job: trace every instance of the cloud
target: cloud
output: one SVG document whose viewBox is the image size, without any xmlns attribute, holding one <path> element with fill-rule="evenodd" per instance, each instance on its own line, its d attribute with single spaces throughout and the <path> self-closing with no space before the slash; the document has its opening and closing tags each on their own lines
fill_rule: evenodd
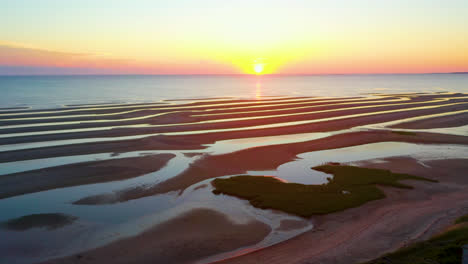
<svg viewBox="0 0 468 264">
<path fill-rule="evenodd" d="M 170 62 L 148 61 L 139 61 L 123 58 L 116 58 L 109 56 L 104 56 L 95 54 L 77 53 L 54 51 L 25 47 L 17 45 L 6 45 L 0 43 L 0 75 L 31 74 L 35 75 L 40 74 L 215 74 L 236 73 L 237 71 L 232 65 L 211 60 Z"/>
<path fill-rule="evenodd" d="M 0 65 L 0 75 L 93 75 L 100 74 L 104 75 L 113 74 L 122 74 L 111 69 L 82 68 L 76 67 L 58 67 L 36 66 L 4 66 Z"/>
<path fill-rule="evenodd" d="M 41 66 L 68 66 L 74 62 L 86 60 L 93 56 L 88 54 L 72 53 L 61 52 L 37 49 L 4 45 L 0 45 L 0 65 L 18 66 L 18 65 Z"/>
</svg>

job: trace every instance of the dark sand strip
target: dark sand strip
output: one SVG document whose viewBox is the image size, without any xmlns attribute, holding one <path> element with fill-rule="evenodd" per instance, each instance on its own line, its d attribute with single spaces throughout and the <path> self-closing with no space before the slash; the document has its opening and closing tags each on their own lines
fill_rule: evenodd
<svg viewBox="0 0 468 264">
<path fill-rule="evenodd" d="M 12 162 L 26 160 L 46 158 L 79 155 L 99 153 L 118 153 L 129 152 L 135 150 L 201 150 L 205 148 L 199 144 L 183 138 L 172 138 L 165 136 L 153 136 L 135 140 L 116 141 L 108 142 L 100 142 L 81 144 L 74 144 L 63 146 L 47 147 L 21 150 L 4 152 L 0 152 L 0 162 Z"/>
<path fill-rule="evenodd" d="M 468 111 L 467 113 L 463 113 L 445 116 L 436 117 L 408 122 L 402 123 L 390 127 L 394 128 L 415 129 L 424 129 L 439 128 L 456 127 L 468 125 Z"/>
<path fill-rule="evenodd" d="M 158 170 L 165 166 L 169 160 L 176 156 L 173 154 L 157 154 L 157 155 L 129 158 L 115 159 L 103 161 L 98 161 L 79 163 L 36 170 L 0 176 L 0 199 L 28 193 L 36 192 L 58 188 L 87 184 L 120 180 L 135 177 Z"/>
<path fill-rule="evenodd" d="M 235 99 L 235 97 L 210 97 L 208 98 L 190 98 L 172 99 L 166 99 L 162 101 L 166 102 L 170 102 L 187 101 L 203 101 L 220 100 L 224 100 Z"/>
<path fill-rule="evenodd" d="M 158 105 L 162 105 L 165 103 L 157 102 L 149 102 L 145 103 L 98 103 L 78 104 L 67 104 L 63 105 L 64 107 L 71 108 L 75 108 L 84 109 L 89 108 L 104 107 L 113 106 L 117 107 L 120 106 L 125 107 L 138 106 L 153 105 L 160 106 Z"/>
<path fill-rule="evenodd" d="M 243 247 L 256 244 L 269 234 L 271 230 L 269 226 L 256 220 L 243 224 L 237 224 L 230 221 L 225 215 L 209 209 L 194 209 L 194 210 L 163 223 L 137 236 L 121 240 L 99 248 L 68 257 L 44 262 L 50 264 L 80 263 L 95 264 L 109 263 L 120 264 L 128 264 L 132 263 L 147 264 L 163 263 L 168 264 L 175 264 L 190 263 L 212 255 L 230 251 Z"/>
<path fill-rule="evenodd" d="M 30 107 L 7 107 L 5 108 L 0 108 L 0 111 L 7 111 L 9 112 L 15 110 L 19 110 L 30 109 Z"/>
<path fill-rule="evenodd" d="M 195 119 L 190 117 L 189 113 L 185 113 L 175 112 L 151 117 L 149 116 L 156 114 L 146 110 L 139 113 L 126 114 L 109 119 L 101 116 L 84 119 L 80 118 L 73 118 L 69 124 L 60 124 L 63 120 L 52 120 L 46 119 L 36 120 L 32 120 L 26 124 L 31 126 L 7 128 L 0 128 L 0 134 L 19 133 L 28 132 L 45 131 L 91 128 L 119 126 L 142 125 L 148 124 L 155 125 L 186 123 L 195 121 Z M 12 124 L 7 124 L 0 121 L 0 125 L 17 125 L 16 122 L 6 122 Z M 148 117 L 143 119 L 121 120 L 128 118 L 138 118 L 139 116 Z M 24 122 L 19 122 L 22 126 Z M 53 124 L 58 121 L 59 124 Z M 94 122 L 95 120 L 99 122 Z"/>
<path fill-rule="evenodd" d="M 78 218 L 76 217 L 59 213 L 48 213 L 46 214 L 32 214 L 9 220 L 1 224 L 0 226 L 6 229 L 17 231 L 23 231 L 34 228 L 45 228 L 49 230 L 57 229 L 73 223 Z"/>
</svg>

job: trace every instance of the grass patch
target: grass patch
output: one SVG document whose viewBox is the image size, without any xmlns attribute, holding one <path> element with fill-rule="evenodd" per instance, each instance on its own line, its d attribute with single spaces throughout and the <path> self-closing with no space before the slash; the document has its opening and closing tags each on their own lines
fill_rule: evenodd
<svg viewBox="0 0 468 264">
<path fill-rule="evenodd" d="M 46 228 L 49 230 L 60 228 L 73 222 L 78 218 L 76 217 L 58 213 L 51 213 L 47 214 L 34 214 L 23 216 L 18 218 L 12 219 L 1 224 L 6 229 L 18 231 L 22 231 L 33 228 Z"/>
<path fill-rule="evenodd" d="M 457 264 L 460 264 L 462 259 L 462 246 L 468 244 L 468 227 L 464 227 L 458 228 L 447 232 L 441 235 L 434 237 L 427 241 L 417 243 L 407 248 L 402 249 L 366 263 L 367 264 L 385 264 L 389 263 L 396 264 L 419 263 Z"/>
<path fill-rule="evenodd" d="M 459 217 L 457 220 L 456 218 L 455 224 L 458 224 L 468 222 L 468 215 L 463 215 L 465 216 Z"/>
<path fill-rule="evenodd" d="M 412 189 L 411 186 L 397 182 L 400 180 L 410 179 L 417 180 L 434 181 L 429 179 L 405 174 L 392 173 L 388 170 L 364 168 L 352 166 L 324 165 L 312 168 L 327 173 L 335 175 L 327 184 L 321 185 L 306 185 L 294 183 L 284 183 L 273 177 L 249 176 L 236 176 L 225 179 L 218 178 L 211 182 L 215 188 L 214 193 L 231 195 L 248 200 L 255 207 L 265 209 L 275 209 L 300 216 L 307 217 L 318 214 L 325 214 L 343 210 L 349 208 L 359 206 L 369 201 L 374 200 L 381 199 L 385 197 L 384 193 L 376 187 L 377 184 L 387 186 Z"/>
<path fill-rule="evenodd" d="M 390 263 L 395 264 L 418 263 L 456 264 L 461 263 L 462 259 L 463 251 L 462 247 L 468 244 L 468 225 L 464 224 L 432 238 L 426 241 L 417 243 L 406 248 L 401 249 L 371 261 L 364 263 L 365 264 L 386 264 Z M 468 214 L 455 220 L 455 224 L 468 223 Z"/>
<path fill-rule="evenodd" d="M 418 135 L 414 132 L 404 131 L 392 131 L 392 133 L 403 135 L 411 136 L 415 136 Z"/>
</svg>

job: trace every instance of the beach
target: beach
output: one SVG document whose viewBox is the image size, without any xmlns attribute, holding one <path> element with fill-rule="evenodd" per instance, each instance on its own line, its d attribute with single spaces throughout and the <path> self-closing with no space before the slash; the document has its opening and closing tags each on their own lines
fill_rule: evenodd
<svg viewBox="0 0 468 264">
<path fill-rule="evenodd" d="M 0 243 L 0 254 L 11 263 L 323 263 L 358 263 L 370 260 L 415 242 L 425 240 L 447 228 L 455 219 L 468 213 L 468 181 L 466 177 L 468 153 L 468 94 L 460 92 L 420 93 L 376 93 L 363 96 L 329 97 L 291 96 L 260 97 L 253 99 L 226 97 L 201 98 L 138 103 L 72 104 L 57 108 L 31 109 L 16 108 L 2 109 L 0 113 L 0 198 L 1 222 L 8 223 L 0 232 L 7 239 Z M 214 178 L 226 179 L 240 175 L 271 176 L 288 183 L 307 185 L 326 185 L 336 176 L 312 169 L 317 166 L 331 164 L 385 170 L 424 178 L 429 181 L 403 180 L 397 186 L 375 185 L 385 198 L 372 199 L 340 211 L 303 217 L 272 208 L 259 208 L 238 196 L 215 193 Z M 58 221 L 57 214 L 64 217 L 63 223 L 39 226 L 29 223 L 42 214 L 41 221 Z M 6 228 L 21 222 L 21 231 Z"/>
</svg>

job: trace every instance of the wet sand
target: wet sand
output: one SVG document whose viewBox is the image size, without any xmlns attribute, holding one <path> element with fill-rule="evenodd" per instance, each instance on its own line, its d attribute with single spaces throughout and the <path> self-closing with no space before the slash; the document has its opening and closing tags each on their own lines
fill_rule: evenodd
<svg viewBox="0 0 468 264">
<path fill-rule="evenodd" d="M 448 127 L 456 127 L 468 125 L 468 112 L 464 113 L 447 116 L 437 117 L 404 123 L 392 126 L 390 127 L 394 128 L 417 129 L 445 128 Z"/>
<path fill-rule="evenodd" d="M 211 144 L 218 140 L 223 140 L 241 138 L 267 136 L 292 134 L 299 133 L 322 132 L 342 130 L 365 125 L 373 124 L 402 119 L 415 116 L 425 115 L 429 115 L 445 111 L 456 111 L 466 108 L 466 105 L 463 104 L 441 108 L 417 110 L 409 112 L 400 112 L 357 117 L 295 125 L 280 126 L 271 128 L 251 129 L 247 128 L 240 131 L 223 131 L 222 129 L 227 129 L 238 126 L 237 122 L 234 122 L 227 127 L 221 124 L 221 130 L 208 133 L 199 132 L 192 135 L 167 135 L 149 136 L 141 139 L 129 140 L 120 140 L 116 137 L 115 141 L 101 142 L 86 143 L 74 144 L 70 143 L 62 146 L 56 146 L 36 148 L 0 152 L 0 162 L 18 161 L 18 160 L 54 157 L 68 155 L 77 155 L 107 152 L 124 152 L 138 150 L 172 150 L 195 149 L 203 148 L 202 144 Z M 46 141 L 53 139 L 58 140 L 71 137 L 67 134 L 39 136 Z M 31 138 L 29 137 L 16 137 L 12 138 L 5 138 L 2 144 L 11 143 L 19 144 L 23 138 Z M 206 129 L 207 125 L 198 125 L 190 128 L 195 130 Z M 91 132 L 84 132 L 77 136 L 88 139 Z M 113 136 L 119 137 L 118 130 L 107 132 Z M 137 133 L 145 134 L 154 132 L 143 129 Z M 269 122 L 279 122 L 280 120 L 274 119 Z"/>
<path fill-rule="evenodd" d="M 170 154 L 160 154 L 147 156 L 131 158 L 125 158 L 101 161 L 87 162 L 48 168 L 0 176 L 0 199 L 27 193 L 36 192 L 58 188 L 103 182 L 120 180 L 138 176 L 158 170 L 165 166 L 169 160 L 176 155 Z"/>
<path fill-rule="evenodd" d="M 96 264 L 101 263 L 116 263 L 120 264 L 129 263 L 162 263 L 173 264 L 191 263 L 211 255 L 232 250 L 257 243 L 263 239 L 272 230 L 269 226 L 261 222 L 254 220 L 244 224 L 233 223 L 227 216 L 209 209 L 195 209 L 167 222 L 162 223 L 139 235 L 112 243 L 106 246 L 65 258 L 43 262 L 49 264 L 82 263 Z"/>
<path fill-rule="evenodd" d="M 167 192 L 176 191 L 180 192 L 192 185 L 206 179 L 227 175 L 244 174 L 248 171 L 259 171 L 272 170 L 284 163 L 294 160 L 298 154 L 307 152 L 347 147 L 379 142 L 402 142 L 432 144 L 457 144 L 468 145 L 466 137 L 453 135 L 445 135 L 430 133 L 418 133 L 415 135 L 403 135 L 383 130 L 377 131 L 358 132 L 335 135 L 321 139 L 298 143 L 266 146 L 247 149 L 223 155 L 206 155 L 202 158 L 191 164 L 189 168 L 182 173 L 155 186 L 148 188 L 133 188 L 121 190 L 117 192 L 87 197 L 74 202 L 76 204 L 89 204 L 87 205 L 121 202 Z"/>
<path fill-rule="evenodd" d="M 124 127 L 95 131 L 73 132 L 38 135 L 20 135 L 13 137 L 0 138 L 0 144 L 13 144 L 43 141 L 60 140 L 84 138 L 102 138 L 132 136 L 142 134 L 169 134 L 194 131 L 246 128 L 248 131 L 248 127 L 290 122 L 301 122 L 312 120 L 317 120 L 308 125 L 289 125 L 292 129 L 297 130 L 305 129 L 309 132 L 329 131 L 363 125 L 389 121 L 405 118 L 461 110 L 465 110 L 468 103 L 468 99 L 463 98 L 446 101 L 430 101 L 426 103 L 416 102 L 409 105 L 405 102 L 381 106 L 373 108 L 337 109 L 340 111 L 317 112 L 309 113 L 297 108 L 294 113 L 284 114 L 275 114 L 261 117 L 259 113 L 249 117 L 240 117 L 240 120 L 232 119 L 223 120 L 218 116 L 210 116 L 207 120 L 200 118 L 194 119 L 182 113 L 177 113 L 164 116 L 157 116 L 157 127 L 151 127 L 152 121 L 145 120 L 146 127 Z M 79 127 L 75 125 L 62 127 L 61 129 L 83 128 L 81 123 Z M 3 133 L 15 133 L 19 131 L 4 130 Z M 111 127 L 122 122 L 107 124 Z M 347 108 L 346 104 L 340 108 Z M 335 118 L 329 121 L 321 119 L 329 119 Z M 34 130 L 41 129 L 35 126 Z M 51 127 L 45 127 L 47 131 Z M 100 126 L 105 125 L 100 122 Z M 361 115 L 355 117 L 352 115 Z M 165 123 L 169 121 L 174 123 Z"/>
<path fill-rule="evenodd" d="M 466 170 L 466 159 L 454 160 L 442 160 L 426 162 L 432 168 L 426 168 L 410 158 L 389 159 L 387 163 L 361 163 L 362 166 L 375 168 L 390 169 L 396 172 L 407 173 L 439 180 L 439 183 L 428 183 L 412 181 L 405 181 L 416 188 L 410 191 L 391 188 L 383 188 L 387 197 L 382 200 L 370 202 L 360 207 L 329 215 L 312 218 L 315 224 L 314 229 L 290 240 L 253 253 L 220 262 L 221 263 L 279 263 L 357 263 L 369 260 L 417 241 L 424 240 L 450 226 L 456 218 L 468 212 L 468 183 L 466 175 L 461 175 L 460 171 Z"/>
<path fill-rule="evenodd" d="M 16 110 L 0 113 L 0 163 L 24 161 L 57 157 L 71 158 L 75 155 L 153 151 L 165 154 L 66 164 L 0 176 L 0 200 L 25 194 L 73 186 L 135 178 L 160 170 L 173 158 L 180 170 L 161 181 L 152 178 L 144 184 L 117 185 L 119 189 L 108 189 L 103 185 L 91 194 L 85 192 L 73 200 L 66 200 L 67 206 L 84 210 L 117 206 L 141 205 L 142 200 L 168 195 L 184 199 L 184 192 L 211 188 L 208 180 L 221 176 L 243 174 L 249 171 L 273 170 L 285 163 L 295 160 L 299 154 L 381 142 L 403 142 L 421 144 L 448 144 L 468 146 L 467 136 L 424 132 L 428 128 L 458 127 L 468 124 L 468 114 L 459 112 L 467 109 L 468 101 L 467 94 L 414 94 L 384 95 L 368 98 L 325 98 L 303 97 L 265 98 L 258 100 L 216 99 L 177 103 L 169 101 L 149 104 L 85 105 L 43 110 Z M 374 258 L 412 242 L 427 238 L 450 224 L 453 219 L 468 211 L 468 179 L 462 172 L 467 171 L 467 155 L 458 159 L 445 159 L 421 162 L 408 157 L 390 158 L 383 162 L 361 162 L 352 165 L 385 169 L 435 179 L 440 183 L 406 182 L 416 188 L 410 191 L 382 187 L 388 198 L 367 203 L 360 207 L 302 221 L 284 220 L 275 232 L 299 229 L 313 222 L 314 229 L 291 239 L 246 255 L 241 251 L 233 258 L 222 262 L 230 263 L 352 263 Z M 244 224 L 234 223 L 225 215 L 210 209 L 195 209 L 130 237 L 124 237 L 107 245 L 47 263 L 188 263 L 258 243 L 270 233 L 272 227 L 257 220 Z M 246 147 L 215 155 L 209 145 L 225 140 L 310 133 L 312 138 L 315 132 L 331 132 L 322 138 Z M 386 122 L 401 122 L 388 127 L 377 125 Z M 95 131 L 73 131 L 86 128 L 99 129 Z M 403 129 L 418 129 L 403 133 L 394 132 Z M 422 118 L 406 122 L 406 118 Z M 184 161 L 187 169 L 181 165 L 180 160 Z"/>
<path fill-rule="evenodd" d="M 34 228 L 45 228 L 49 230 L 57 229 L 62 227 L 73 223 L 77 218 L 72 216 L 56 213 L 49 213 L 47 214 L 33 214 L 10 220 L 0 224 L 0 227 L 11 230 L 18 231 L 23 231 Z"/>
</svg>

